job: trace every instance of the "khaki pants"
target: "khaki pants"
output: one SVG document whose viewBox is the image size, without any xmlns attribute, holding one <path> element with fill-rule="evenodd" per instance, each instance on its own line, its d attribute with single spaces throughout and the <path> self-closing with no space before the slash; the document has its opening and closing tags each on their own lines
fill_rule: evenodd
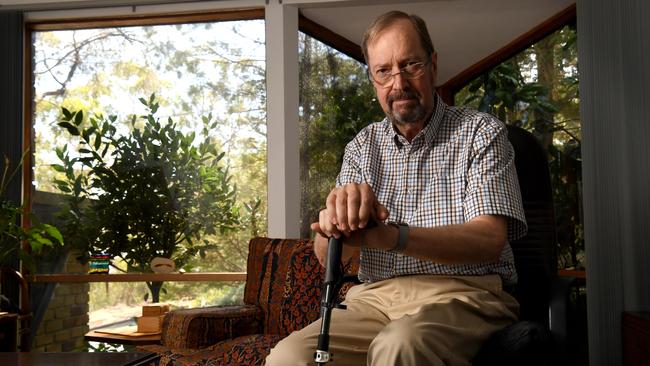
<svg viewBox="0 0 650 366">
<path fill-rule="evenodd" d="M 481 276 L 443 276 L 419 275 L 403 277 L 352 287 L 346 297 L 347 310 L 333 309 L 330 327 L 330 351 L 334 360 L 327 365 L 391 365 L 417 366 L 432 365 L 470 365 L 470 361 L 490 334 L 516 321 L 519 307 L 515 299 L 502 290 L 501 281 L 499 275 Z M 314 356 L 321 324 L 320 319 L 301 330 L 294 332 L 277 344 L 266 359 L 266 366 L 315 365 Z"/>
</svg>

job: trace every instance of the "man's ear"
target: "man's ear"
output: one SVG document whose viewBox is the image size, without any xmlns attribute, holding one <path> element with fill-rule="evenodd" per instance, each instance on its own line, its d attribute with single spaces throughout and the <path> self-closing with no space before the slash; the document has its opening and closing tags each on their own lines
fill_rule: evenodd
<svg viewBox="0 0 650 366">
<path fill-rule="evenodd" d="M 437 54 L 435 51 L 431 53 L 430 60 L 431 82 L 434 87 L 436 82 L 437 76 Z"/>
<path fill-rule="evenodd" d="M 430 56 L 431 62 L 432 72 L 435 74 L 433 75 L 437 74 L 437 54 L 435 51 L 431 53 L 431 58 Z"/>
</svg>

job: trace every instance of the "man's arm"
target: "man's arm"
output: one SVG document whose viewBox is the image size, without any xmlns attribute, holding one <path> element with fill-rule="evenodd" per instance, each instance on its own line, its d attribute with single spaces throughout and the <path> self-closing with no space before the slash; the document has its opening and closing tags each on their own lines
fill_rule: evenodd
<svg viewBox="0 0 650 366">
<path fill-rule="evenodd" d="M 388 217 L 388 211 L 376 201 L 374 194 L 367 184 L 356 184 L 352 183 L 334 189 L 328 198 L 328 207 L 319 213 L 319 222 L 312 224 L 312 230 L 316 232 L 315 250 L 319 261 L 324 264 L 327 251 L 327 237 L 343 235 L 345 243 L 343 257 L 348 259 L 354 252 L 350 247 L 360 247 L 364 246 L 384 250 L 391 250 L 397 242 L 398 229 L 391 225 L 381 224 L 372 229 L 362 230 L 371 216 L 381 222 Z M 466 264 L 497 261 L 507 240 L 507 217 L 495 215 L 480 215 L 462 224 L 433 227 L 410 227 L 406 248 L 403 254 L 443 264 Z M 345 220 L 341 220 L 340 212 L 345 213 Z M 341 225 L 342 221 L 348 225 Z M 338 216 L 338 220 L 332 218 Z"/>
<path fill-rule="evenodd" d="M 432 227 L 410 227 L 407 241 L 403 254 L 421 259 L 443 264 L 469 264 L 498 261 L 507 239 L 507 217 L 492 215 L 480 215 L 463 224 Z M 356 231 L 347 237 L 344 242 L 348 246 L 376 248 L 382 250 L 389 250 L 396 246 L 398 238 L 398 229 L 392 225 L 380 224 L 376 228 Z"/>
</svg>

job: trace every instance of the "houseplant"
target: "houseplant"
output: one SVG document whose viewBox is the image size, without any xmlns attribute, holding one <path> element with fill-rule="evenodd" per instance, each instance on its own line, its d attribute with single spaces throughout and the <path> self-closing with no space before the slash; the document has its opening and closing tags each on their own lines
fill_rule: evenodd
<svg viewBox="0 0 650 366">
<path fill-rule="evenodd" d="M 35 265 L 34 260 L 29 251 L 24 250 L 20 243 L 24 242 L 28 243 L 32 252 L 38 252 L 45 246 L 53 246 L 56 244 L 63 244 L 62 235 L 56 227 L 48 224 L 40 223 L 36 217 L 25 210 L 25 208 L 17 205 L 5 197 L 6 190 L 10 182 L 17 173 L 21 165 L 22 161 L 12 170 L 10 160 L 6 155 L 3 162 L 2 173 L 0 184 L 0 266 L 9 265 L 9 263 L 16 255 L 31 272 L 35 272 Z M 22 215 L 27 215 L 31 223 L 29 228 L 22 227 L 20 220 Z M 29 151 L 25 151 L 24 156 Z"/>
<path fill-rule="evenodd" d="M 149 99 L 139 98 L 148 111 L 144 116 L 130 116 L 126 124 L 130 130 L 129 134 L 118 133 L 117 116 L 96 115 L 88 117 L 82 110 L 71 111 L 64 108 L 58 125 L 79 141 L 79 148 L 73 153 L 64 146 L 55 150 L 61 162 L 52 166 L 59 174 L 60 178 L 54 180 L 56 187 L 66 195 L 66 207 L 61 214 L 65 240 L 74 244 L 87 257 L 91 253 L 106 252 L 122 260 L 128 272 L 151 272 L 149 265 L 153 257 L 173 258 L 177 268 L 182 268 L 193 255 L 200 254 L 215 245 L 207 239 L 208 235 L 230 231 L 239 223 L 239 211 L 235 202 L 236 188 L 231 182 L 231 177 L 221 161 L 224 155 L 209 138 L 211 131 L 218 126 L 210 117 L 202 117 L 201 142 L 195 132 L 184 133 L 171 118 L 162 123 L 155 115 L 160 105 L 152 93 Z M 162 282 L 147 282 L 154 302 L 158 302 Z"/>
</svg>

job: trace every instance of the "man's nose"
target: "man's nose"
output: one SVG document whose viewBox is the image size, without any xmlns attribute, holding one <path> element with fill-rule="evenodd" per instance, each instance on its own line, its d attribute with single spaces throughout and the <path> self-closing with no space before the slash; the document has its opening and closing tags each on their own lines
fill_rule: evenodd
<svg viewBox="0 0 650 366">
<path fill-rule="evenodd" d="M 401 90 L 405 89 L 403 88 L 408 85 L 408 80 L 401 71 L 399 72 L 394 74 L 393 77 L 393 81 L 392 88 L 394 89 Z"/>
</svg>

